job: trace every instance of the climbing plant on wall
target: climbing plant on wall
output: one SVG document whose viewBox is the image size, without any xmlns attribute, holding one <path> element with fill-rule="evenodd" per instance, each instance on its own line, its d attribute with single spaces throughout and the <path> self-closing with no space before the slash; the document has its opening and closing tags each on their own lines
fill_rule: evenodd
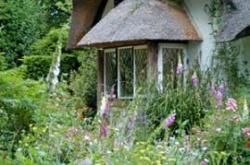
<svg viewBox="0 0 250 165">
<path fill-rule="evenodd" d="M 247 82 L 247 78 L 244 75 L 240 74 L 239 66 L 238 62 L 239 62 L 238 56 L 240 53 L 240 48 L 231 42 L 224 42 L 222 43 L 217 43 L 214 51 L 213 62 L 213 72 L 216 78 L 219 80 L 227 81 L 228 88 L 232 91 L 236 90 L 240 87 L 249 85 L 249 82 Z M 213 31 L 212 35 L 216 38 L 216 37 L 218 33 L 221 29 L 223 25 L 224 19 L 223 14 L 226 12 L 230 12 L 233 10 L 237 10 L 236 6 L 230 1 L 220 0 L 212 0 L 211 3 L 206 6 L 206 9 L 211 19 L 211 24 Z M 239 84 L 241 85 L 243 86 L 239 86 Z"/>
</svg>

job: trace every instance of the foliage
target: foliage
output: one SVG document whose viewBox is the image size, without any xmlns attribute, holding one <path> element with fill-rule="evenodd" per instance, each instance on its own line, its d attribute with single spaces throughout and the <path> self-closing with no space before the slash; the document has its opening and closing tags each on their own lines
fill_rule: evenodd
<svg viewBox="0 0 250 165">
<path fill-rule="evenodd" d="M 22 57 L 24 54 L 28 54 L 31 50 L 30 45 L 35 41 L 42 35 L 43 35 L 46 29 L 46 18 L 44 12 L 42 11 L 38 2 L 34 0 L 27 1 L 21 0 L 10 0 L 8 1 L 1 1 L 0 19 L 0 25 L 1 29 L 0 36 L 0 51 L 5 52 L 9 65 L 14 65 L 15 63 L 19 63 L 18 58 Z"/>
<path fill-rule="evenodd" d="M 70 88 L 75 96 L 78 97 L 77 101 L 78 101 L 80 105 L 84 104 L 91 107 L 96 107 L 96 88 L 97 83 L 96 76 L 92 76 L 97 74 L 96 73 L 96 61 L 97 56 L 96 54 L 96 50 L 85 50 L 84 52 L 80 53 L 79 57 L 78 57 L 81 64 L 81 66 L 79 69 L 78 73 L 75 73 L 71 75 L 71 79 Z"/>
<path fill-rule="evenodd" d="M 1 53 L 0 51 L 0 71 L 1 71 L 5 70 L 7 66 L 6 61 L 4 54 L 5 53 Z"/>
<path fill-rule="evenodd" d="M 31 79 L 38 80 L 42 78 L 46 78 L 47 74 L 48 74 L 52 59 L 52 57 L 50 56 L 39 56 L 35 55 L 33 56 L 25 56 L 23 59 L 24 64 L 27 68 L 27 70 L 26 77 Z M 79 63 L 76 55 L 67 54 L 63 54 L 61 62 L 61 75 L 67 74 L 67 75 L 73 70 L 77 70 L 79 66 Z"/>
<path fill-rule="evenodd" d="M 57 44 L 59 39 L 63 40 L 62 41 L 62 45 L 66 45 L 66 43 L 68 35 L 68 27 L 66 26 L 61 26 L 63 27 L 53 28 L 44 36 L 40 39 L 35 42 L 31 47 L 32 47 L 32 54 L 35 55 L 47 55 L 49 56 L 53 54 L 56 50 Z M 65 49 L 64 47 L 63 50 Z"/>
<path fill-rule="evenodd" d="M 10 151 L 14 151 L 17 141 L 20 137 L 20 133 L 24 130 L 29 130 L 29 124 L 34 122 L 33 116 L 38 105 L 44 95 L 43 92 L 44 86 L 39 82 L 30 81 L 30 80 L 23 81 L 25 74 L 25 68 L 18 68 L 20 69 L 9 70 L 5 72 L 0 73 L 0 117 L 1 115 L 0 122 L 0 128 L 1 126 L 0 133 L 0 146 L 1 150 Z"/>
<path fill-rule="evenodd" d="M 39 2 L 44 9 L 44 11 L 48 12 L 47 18 L 47 23 L 49 26 L 50 27 L 61 27 L 59 26 L 66 24 L 64 23 L 68 23 L 72 8 L 72 1 L 70 0 L 40 0 L 40 2 Z"/>
<path fill-rule="evenodd" d="M 202 83 L 197 87 L 193 87 L 190 81 L 192 80 L 188 80 L 187 85 L 183 86 L 179 83 L 177 87 L 171 87 L 171 84 L 166 85 L 165 89 L 162 93 L 155 89 L 155 85 L 148 90 L 149 95 L 142 98 L 138 98 L 129 105 L 131 107 L 132 111 L 136 111 L 141 118 L 145 118 L 140 125 L 144 128 L 142 129 L 139 127 L 137 135 L 145 140 L 149 138 L 152 140 L 162 139 L 164 134 L 162 134 L 162 130 L 158 130 L 159 127 L 161 127 L 162 121 L 166 119 L 168 115 L 172 113 L 176 113 L 176 124 L 171 128 L 174 135 L 175 134 L 180 134 L 183 132 L 178 132 L 178 130 L 183 129 L 188 133 L 192 127 L 196 125 L 201 126 L 203 125 L 202 120 L 204 117 L 206 112 L 210 105 L 210 93 L 208 89 L 208 85 L 206 83 Z"/>
<path fill-rule="evenodd" d="M 248 127 L 250 119 L 249 116 L 244 116 L 243 111 L 243 106 L 239 106 L 241 107 L 236 112 L 226 111 L 227 110 L 220 111 L 216 111 L 206 117 L 205 122 L 206 137 L 204 137 L 204 141 L 208 142 L 209 153 L 208 151 L 207 156 L 211 159 L 211 164 L 249 164 L 250 162 L 249 155 L 250 157 L 250 148 L 246 147 L 247 138 L 241 133 L 243 128 Z"/>
</svg>

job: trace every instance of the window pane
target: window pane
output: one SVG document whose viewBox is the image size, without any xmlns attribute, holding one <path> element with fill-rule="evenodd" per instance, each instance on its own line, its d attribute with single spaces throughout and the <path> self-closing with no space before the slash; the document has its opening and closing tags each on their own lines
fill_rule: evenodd
<svg viewBox="0 0 250 165">
<path fill-rule="evenodd" d="M 147 69 L 148 71 L 147 64 L 147 49 L 135 49 L 134 51 L 135 59 L 136 75 L 136 89 L 138 93 L 139 91 L 139 94 L 141 94 L 144 92 L 140 90 L 147 84 Z"/>
<path fill-rule="evenodd" d="M 176 77 L 176 70 L 178 63 L 178 57 L 179 55 L 182 56 L 182 49 L 170 48 L 163 48 L 163 87 L 170 85 L 170 86 L 175 87 L 176 85 L 177 80 Z"/>
<path fill-rule="evenodd" d="M 117 79 L 117 59 L 116 52 L 114 51 L 110 52 L 106 52 L 105 54 L 106 66 L 105 64 L 106 84 L 105 82 L 106 86 L 105 89 L 106 94 L 109 94 L 111 91 L 112 86 L 115 86 L 116 89 Z M 117 92 L 113 93 L 116 94 L 116 93 Z"/>
<path fill-rule="evenodd" d="M 123 49 L 119 49 L 119 61 L 120 81 L 119 79 L 120 87 L 120 96 L 123 97 L 133 97 L 133 61 L 133 49 L 131 48 L 121 48 Z"/>
</svg>

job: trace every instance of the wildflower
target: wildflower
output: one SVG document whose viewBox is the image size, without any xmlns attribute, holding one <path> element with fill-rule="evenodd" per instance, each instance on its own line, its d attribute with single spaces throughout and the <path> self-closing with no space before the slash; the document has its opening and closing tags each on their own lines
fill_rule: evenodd
<svg viewBox="0 0 250 165">
<path fill-rule="evenodd" d="M 207 162 L 204 160 L 202 160 L 201 163 L 201 165 L 207 165 Z"/>
<path fill-rule="evenodd" d="M 216 107 L 218 108 L 222 106 L 223 102 L 223 98 L 224 98 L 223 94 L 219 91 L 216 91 L 216 93 L 214 97 L 215 97 L 216 101 Z"/>
<path fill-rule="evenodd" d="M 231 98 L 229 98 L 226 104 L 226 110 L 232 111 L 236 111 L 237 109 L 237 103 L 235 99 Z"/>
<path fill-rule="evenodd" d="M 199 82 L 196 72 L 194 72 L 192 76 L 192 84 L 194 87 L 198 86 Z"/>
<path fill-rule="evenodd" d="M 225 96 L 225 83 L 223 83 L 219 86 L 218 91 L 220 91 L 223 96 Z"/>
<path fill-rule="evenodd" d="M 183 65 L 180 63 L 177 65 L 176 73 L 177 75 L 181 75 L 183 73 L 184 69 Z"/>
<path fill-rule="evenodd" d="M 184 67 L 181 61 L 181 57 L 179 54 L 178 59 L 178 63 L 176 71 L 176 74 L 179 75 L 183 74 L 184 70 Z"/>
<path fill-rule="evenodd" d="M 67 138 L 71 138 L 77 135 L 80 131 L 79 129 L 72 127 L 68 129 L 66 135 Z"/>
<path fill-rule="evenodd" d="M 108 126 L 104 121 L 101 125 L 100 132 L 100 136 L 103 137 L 107 137 L 108 135 L 108 130 L 109 132 L 108 127 Z"/>
<path fill-rule="evenodd" d="M 246 143 L 246 146 L 250 148 L 250 139 L 248 139 Z"/>
<path fill-rule="evenodd" d="M 244 102 L 243 112 L 242 115 L 243 119 L 248 119 L 249 115 L 249 110 L 247 105 L 247 101 L 245 97 Z"/>
<path fill-rule="evenodd" d="M 222 83 L 217 89 L 216 86 L 215 87 L 214 82 L 212 82 L 211 88 L 211 92 L 216 101 L 216 107 L 219 108 L 222 106 L 224 97 L 225 97 L 225 83 Z"/>
<path fill-rule="evenodd" d="M 81 165 L 91 165 L 92 163 L 93 162 L 89 159 L 87 159 L 83 160 L 80 164 Z"/>
<path fill-rule="evenodd" d="M 240 122 L 241 121 L 241 117 L 239 115 L 235 115 L 234 117 L 233 115 L 232 121 L 236 123 Z"/>
<path fill-rule="evenodd" d="M 219 133 L 223 130 L 221 128 L 217 128 L 214 130 L 218 133 Z"/>
<path fill-rule="evenodd" d="M 103 97 L 101 105 L 101 109 L 100 113 L 101 117 L 105 117 L 108 116 L 110 108 L 108 99 L 105 97 Z"/>
<path fill-rule="evenodd" d="M 241 134 L 246 136 L 250 137 L 250 127 L 248 128 L 243 128 L 241 132 Z"/>
<path fill-rule="evenodd" d="M 166 119 L 165 124 L 166 129 L 167 128 L 171 127 L 174 123 L 176 119 L 176 113 L 173 114 L 172 114 Z"/>
</svg>

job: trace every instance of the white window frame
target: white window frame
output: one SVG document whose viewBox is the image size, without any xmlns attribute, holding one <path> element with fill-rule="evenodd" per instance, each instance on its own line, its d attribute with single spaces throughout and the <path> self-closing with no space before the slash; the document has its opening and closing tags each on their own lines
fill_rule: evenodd
<svg viewBox="0 0 250 165">
<path fill-rule="evenodd" d="M 158 46 L 158 59 L 157 63 L 158 67 L 157 66 L 158 70 L 158 76 L 157 80 L 158 88 L 160 91 L 163 91 L 163 50 L 164 48 L 169 49 L 167 48 L 172 49 L 182 49 L 183 51 L 183 62 L 184 60 L 183 65 L 185 69 L 187 69 L 187 65 L 186 63 L 188 55 L 187 50 L 187 46 L 186 44 L 172 43 L 160 43 Z M 183 74 L 185 75 L 185 73 Z M 185 76 L 183 77 L 185 78 Z"/>
<path fill-rule="evenodd" d="M 121 47 L 117 48 L 118 66 L 117 69 L 118 74 L 117 72 L 118 78 L 117 76 L 118 82 L 118 86 L 117 91 L 118 95 L 118 99 L 133 99 L 134 97 L 134 88 L 133 90 L 133 93 L 131 97 L 127 97 L 121 96 L 121 81 L 120 66 L 120 59 L 119 61 L 120 57 L 120 51 L 118 51 L 124 49 L 128 49 L 132 48 L 133 51 L 133 46 L 128 46 L 126 47 Z M 133 54 L 133 89 L 134 87 L 135 84 L 134 83 L 135 82 L 134 79 L 134 73 L 135 75 L 134 71 L 134 67 L 135 63 L 134 60 L 135 62 L 134 57 L 134 52 Z"/>
<path fill-rule="evenodd" d="M 113 52 L 115 52 L 117 56 L 117 91 L 117 98 L 120 99 L 131 99 L 135 98 L 136 94 L 136 70 L 137 70 L 135 58 L 135 50 L 144 49 L 148 49 L 147 45 L 141 45 L 137 46 L 132 46 L 120 47 L 116 48 L 104 49 L 104 64 L 103 68 L 104 76 L 104 95 L 109 97 L 109 92 L 108 94 L 106 80 L 107 80 L 106 73 L 107 73 L 106 66 L 106 53 Z M 119 50 L 123 49 L 127 49 L 125 48 L 132 48 L 133 50 L 133 93 L 131 97 L 127 97 L 121 96 L 121 83 L 120 66 L 120 59 L 119 61 L 120 54 Z M 147 55 L 148 57 L 148 54 Z"/>
</svg>

